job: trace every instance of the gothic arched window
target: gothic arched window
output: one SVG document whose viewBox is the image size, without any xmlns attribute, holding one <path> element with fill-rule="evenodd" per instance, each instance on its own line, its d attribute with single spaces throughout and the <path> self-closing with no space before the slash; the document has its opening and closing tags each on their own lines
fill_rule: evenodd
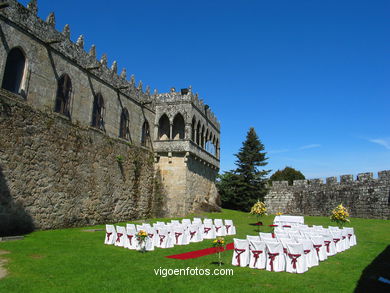
<svg viewBox="0 0 390 293">
<path fill-rule="evenodd" d="M 147 120 L 145 120 L 142 127 L 141 144 L 142 146 L 149 147 L 151 142 L 150 135 L 150 131 L 149 124 Z"/>
<path fill-rule="evenodd" d="M 21 93 L 21 88 L 25 70 L 26 60 L 24 52 L 19 48 L 14 48 L 9 51 L 7 58 L 2 84 L 2 88 L 17 94 Z"/>
<path fill-rule="evenodd" d="M 101 93 L 99 93 L 95 95 L 94 99 L 92 116 L 92 120 L 91 124 L 92 126 L 103 130 L 104 128 L 104 122 L 103 118 L 104 112 L 104 101 L 103 97 Z"/>
<path fill-rule="evenodd" d="M 127 109 L 125 108 L 122 109 L 122 110 L 120 122 L 120 126 L 119 137 L 126 139 L 130 138 L 129 137 L 129 114 Z"/>
<path fill-rule="evenodd" d="M 70 78 L 68 74 L 64 74 L 59 78 L 58 82 L 57 93 L 56 97 L 55 112 L 57 112 L 65 115 L 69 117 L 70 117 L 70 104 L 72 88 L 72 83 Z"/>
<path fill-rule="evenodd" d="M 191 138 L 193 142 L 196 142 L 196 120 L 194 116 L 192 120 L 191 133 Z"/>
<path fill-rule="evenodd" d="M 179 113 L 174 117 L 172 131 L 173 133 L 172 138 L 175 140 L 184 139 L 185 137 L 185 124 L 183 116 Z"/>
<path fill-rule="evenodd" d="M 159 120 L 159 135 L 158 133 L 159 140 L 169 140 L 171 136 L 170 135 L 170 124 L 168 116 L 165 114 L 163 114 Z"/>
</svg>

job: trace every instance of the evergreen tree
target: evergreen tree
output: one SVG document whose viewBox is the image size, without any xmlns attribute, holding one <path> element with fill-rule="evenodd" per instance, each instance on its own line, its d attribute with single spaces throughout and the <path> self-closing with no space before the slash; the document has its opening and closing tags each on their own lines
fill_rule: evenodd
<svg viewBox="0 0 390 293">
<path fill-rule="evenodd" d="M 266 177 L 270 170 L 259 170 L 259 167 L 267 165 L 266 153 L 264 152 L 264 146 L 260 141 L 253 127 L 247 132 L 247 137 L 239 151 L 239 153 L 235 155 L 237 159 L 236 163 L 237 169 L 226 173 L 219 177 L 219 182 L 217 182 L 217 186 L 221 195 L 222 205 L 227 208 L 249 211 L 250 209 L 257 200 L 263 200 L 267 192 L 266 185 Z"/>
<path fill-rule="evenodd" d="M 305 176 L 299 171 L 291 167 L 286 167 L 282 170 L 277 170 L 270 178 L 271 181 L 282 181 L 284 180 L 289 182 L 289 185 L 292 185 L 294 180 L 300 180 L 305 179 Z"/>
</svg>

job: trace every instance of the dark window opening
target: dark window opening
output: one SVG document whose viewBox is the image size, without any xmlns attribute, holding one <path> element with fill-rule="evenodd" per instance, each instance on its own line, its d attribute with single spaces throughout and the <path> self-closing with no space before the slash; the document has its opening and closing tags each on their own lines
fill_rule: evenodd
<svg viewBox="0 0 390 293">
<path fill-rule="evenodd" d="M 55 112 L 57 112 L 65 115 L 69 117 L 70 117 L 70 104 L 72 88 L 72 85 L 70 77 L 66 74 L 63 74 L 58 81 L 58 85 L 56 99 Z"/>
<path fill-rule="evenodd" d="M 91 124 L 92 126 L 102 130 L 104 130 L 104 122 L 103 118 L 104 112 L 104 100 L 101 94 L 102 93 L 99 93 L 95 95 L 94 99 L 92 116 L 92 120 Z"/>
<path fill-rule="evenodd" d="M 5 69 L 2 85 L 2 88 L 17 94 L 21 93 L 21 87 L 24 74 L 25 68 L 26 59 L 24 54 L 21 49 L 17 48 L 13 48 L 8 54 Z"/>
<path fill-rule="evenodd" d="M 151 143 L 150 134 L 150 130 L 148 121 L 145 121 L 143 124 L 142 128 L 141 145 L 146 147 L 150 147 Z"/>
<path fill-rule="evenodd" d="M 170 135 L 170 124 L 169 119 L 165 113 L 164 115 L 162 115 L 159 121 L 159 135 L 158 133 L 159 140 L 169 140 L 171 136 Z"/>
<path fill-rule="evenodd" d="M 125 108 L 122 109 L 122 110 L 120 122 L 120 128 L 119 137 L 126 139 L 130 138 L 129 137 L 129 114 L 127 109 Z"/>
<path fill-rule="evenodd" d="M 174 140 L 184 139 L 185 137 L 185 124 L 183 116 L 181 114 L 177 114 L 174 119 L 173 122 L 173 129 L 172 127 L 173 132 L 173 136 L 172 136 Z"/>
</svg>

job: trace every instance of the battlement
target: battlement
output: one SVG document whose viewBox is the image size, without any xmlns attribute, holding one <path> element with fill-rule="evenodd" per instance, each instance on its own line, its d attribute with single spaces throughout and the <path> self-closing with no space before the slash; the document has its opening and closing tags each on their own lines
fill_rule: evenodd
<svg viewBox="0 0 390 293">
<path fill-rule="evenodd" d="M 179 92 L 174 89 L 176 88 L 171 88 L 170 93 L 163 93 L 159 94 L 155 93 L 153 96 L 156 103 L 171 103 L 190 102 L 197 108 L 199 112 L 201 112 L 219 131 L 220 127 L 220 123 L 217 119 L 215 115 L 211 110 L 207 104 L 204 104 L 203 99 L 199 99 L 198 94 L 194 94 L 190 85 L 187 89 L 183 89 Z"/>
<path fill-rule="evenodd" d="M 117 61 L 113 61 L 111 67 L 108 67 L 108 59 L 106 54 L 102 55 L 99 61 L 96 57 L 96 48 L 93 44 L 89 52 L 85 51 L 84 44 L 84 36 L 80 35 L 75 43 L 70 39 L 71 33 L 69 25 L 65 25 L 62 32 L 57 31 L 55 27 L 55 16 L 54 12 L 50 13 L 45 22 L 37 16 L 38 7 L 37 0 L 31 0 L 26 8 L 15 0 L 0 0 L 0 18 L 15 25 L 52 49 L 60 53 L 65 57 L 69 59 L 83 70 L 88 72 L 129 98 L 137 100 L 140 103 L 151 102 L 150 86 L 146 86 L 144 91 L 142 81 L 139 81 L 137 86 L 134 75 L 127 79 L 127 73 L 124 67 L 119 75 Z"/>
<path fill-rule="evenodd" d="M 293 187 L 313 186 L 330 185 L 338 185 L 349 184 L 367 182 L 371 182 L 390 181 L 390 170 L 378 171 L 378 178 L 374 179 L 372 172 L 362 173 L 357 174 L 356 181 L 354 175 L 350 174 L 340 176 L 340 181 L 337 180 L 337 177 L 330 177 L 326 178 L 326 183 L 324 183 L 323 179 L 318 178 L 314 179 L 304 180 L 293 180 Z M 284 187 L 288 187 L 288 181 L 273 181 L 272 186 L 277 188 Z"/>
</svg>

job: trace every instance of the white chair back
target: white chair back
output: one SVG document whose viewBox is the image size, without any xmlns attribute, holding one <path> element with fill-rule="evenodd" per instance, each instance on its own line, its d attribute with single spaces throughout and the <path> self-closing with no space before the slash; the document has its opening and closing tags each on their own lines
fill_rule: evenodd
<svg viewBox="0 0 390 293">
<path fill-rule="evenodd" d="M 249 257 L 249 242 L 246 240 L 233 238 L 234 244 L 234 250 L 232 260 L 232 265 L 237 266 L 244 267 L 248 265 Z"/>
<path fill-rule="evenodd" d="M 114 225 L 112 225 L 108 224 L 107 226 L 106 224 L 106 231 L 104 244 L 106 244 L 111 245 L 115 243 L 116 237 L 116 231 Z"/>
<path fill-rule="evenodd" d="M 266 246 L 264 242 L 257 240 L 249 240 L 248 238 L 249 242 L 249 267 L 252 268 L 261 269 L 265 269 L 266 265 L 267 255 Z M 260 238 L 257 236 L 253 236 L 251 237 L 255 237 Z"/>
</svg>

